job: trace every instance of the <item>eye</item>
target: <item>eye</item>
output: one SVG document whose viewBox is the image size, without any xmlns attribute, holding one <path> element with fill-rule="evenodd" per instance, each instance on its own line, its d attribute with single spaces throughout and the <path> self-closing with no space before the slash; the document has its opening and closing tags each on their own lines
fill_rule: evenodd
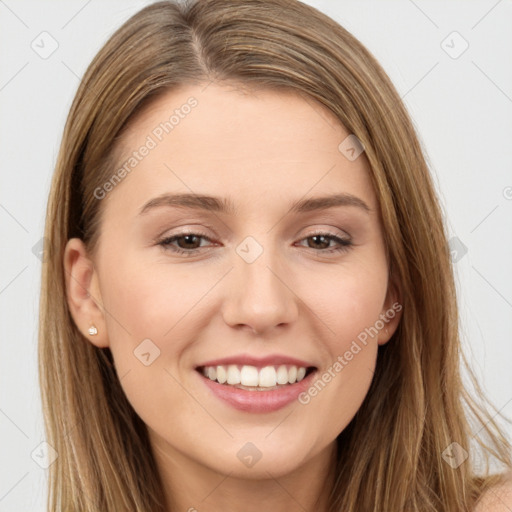
<svg viewBox="0 0 512 512">
<path fill-rule="evenodd" d="M 197 244 L 200 239 L 211 241 L 207 236 L 201 233 L 182 233 L 165 238 L 157 243 L 165 249 L 178 254 L 194 255 L 198 250 Z M 174 246 L 174 242 L 178 242 L 178 247 Z"/>
<path fill-rule="evenodd" d="M 201 238 L 210 242 L 212 240 L 203 233 L 195 232 L 188 232 L 175 235 L 160 240 L 157 244 L 161 246 L 166 250 L 170 251 L 176 254 L 182 254 L 188 256 L 193 256 L 203 248 L 201 245 Z M 353 244 L 351 240 L 342 238 L 336 235 L 326 232 L 316 232 L 302 239 L 302 241 L 312 240 L 314 245 L 308 244 L 308 248 L 313 249 L 320 249 L 315 252 L 323 253 L 336 253 L 344 251 L 348 251 Z M 328 248 L 332 242 L 336 243 L 334 247 Z"/>
<path fill-rule="evenodd" d="M 335 253 L 349 250 L 349 249 L 353 244 L 350 239 L 345 239 L 333 234 L 326 232 L 319 232 L 312 234 L 302 240 L 313 240 L 313 244 L 319 244 L 324 247 L 320 247 L 320 253 Z M 334 242 L 338 245 L 326 250 L 326 248 L 331 242 Z M 309 247 L 315 249 L 310 244 L 308 244 Z"/>
</svg>

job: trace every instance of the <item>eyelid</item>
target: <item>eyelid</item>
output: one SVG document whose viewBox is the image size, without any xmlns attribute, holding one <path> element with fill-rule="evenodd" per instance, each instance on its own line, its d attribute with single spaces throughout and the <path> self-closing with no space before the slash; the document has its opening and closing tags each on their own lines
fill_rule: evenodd
<svg viewBox="0 0 512 512">
<path fill-rule="evenodd" d="M 158 235 L 153 238 L 153 244 L 160 240 L 174 236 L 190 234 L 195 234 L 203 236 L 210 239 L 213 238 L 218 238 L 214 228 L 206 224 L 202 223 L 200 224 L 189 223 L 173 228 L 169 228 L 165 229 L 162 233 Z M 205 230 L 211 231 L 212 235 L 208 235 Z M 166 235 L 167 231 L 171 234 Z"/>
</svg>

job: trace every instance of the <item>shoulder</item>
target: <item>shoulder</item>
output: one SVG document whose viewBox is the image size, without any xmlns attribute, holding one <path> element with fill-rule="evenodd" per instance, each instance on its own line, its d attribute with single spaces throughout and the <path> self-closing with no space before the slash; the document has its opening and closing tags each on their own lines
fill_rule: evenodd
<svg viewBox="0 0 512 512">
<path fill-rule="evenodd" d="M 512 511 L 512 471 L 503 475 L 503 478 L 502 482 L 489 489 L 482 495 L 473 512 L 508 512 Z"/>
</svg>

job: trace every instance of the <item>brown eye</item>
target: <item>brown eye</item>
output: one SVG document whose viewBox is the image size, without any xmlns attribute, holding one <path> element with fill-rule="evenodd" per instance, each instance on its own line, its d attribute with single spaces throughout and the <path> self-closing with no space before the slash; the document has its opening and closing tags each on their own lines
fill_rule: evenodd
<svg viewBox="0 0 512 512">
<path fill-rule="evenodd" d="M 212 241 L 203 234 L 197 233 L 183 233 L 176 235 L 162 239 L 158 244 L 166 249 L 176 253 L 191 255 L 195 254 L 201 247 L 200 243 L 201 239 Z M 177 246 L 173 245 L 177 241 Z"/>
<path fill-rule="evenodd" d="M 307 237 L 302 240 L 313 241 L 308 243 L 308 248 L 314 249 L 318 249 L 318 252 L 323 252 L 328 253 L 345 251 L 349 249 L 353 244 L 349 239 L 344 239 L 332 234 L 328 233 L 315 233 Z M 338 245 L 330 248 L 329 247 L 331 242 L 334 242 Z"/>
</svg>

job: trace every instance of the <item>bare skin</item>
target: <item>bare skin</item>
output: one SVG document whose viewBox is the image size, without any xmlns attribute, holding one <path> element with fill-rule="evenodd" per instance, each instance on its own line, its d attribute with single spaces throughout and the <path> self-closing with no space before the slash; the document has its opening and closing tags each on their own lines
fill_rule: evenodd
<svg viewBox="0 0 512 512">
<path fill-rule="evenodd" d="M 68 276 L 69 305 L 76 324 L 93 345 L 110 348 L 126 396 L 148 428 L 154 454 L 164 482 L 169 509 L 187 511 L 327 511 L 327 496 L 332 484 L 336 439 L 360 408 L 372 380 L 379 346 L 389 341 L 402 315 L 392 306 L 400 301 L 399 287 L 390 278 L 377 202 L 364 152 L 352 161 L 337 148 L 350 133 L 322 106 L 293 93 L 264 90 L 251 91 L 224 84 L 187 86 L 164 95 L 136 119 L 123 139 L 123 161 L 142 146 L 155 129 L 192 96 L 198 102 L 103 200 L 104 213 L 98 250 L 90 255 L 79 238 L 68 241 L 64 262 Z M 195 368 L 204 361 L 242 354 L 260 357 L 276 353 L 304 360 L 317 368 L 318 379 L 331 370 L 329 382 L 305 403 L 294 402 L 274 412 L 256 413 L 237 410 L 213 394 Z M 140 214 L 145 203 L 165 193 L 191 193 L 231 199 L 238 214 L 165 206 L 154 207 Z M 290 211 L 292 202 L 341 193 L 356 196 L 368 206 L 344 205 L 303 212 Z M 148 338 L 160 353 L 147 367 L 133 352 Z M 236 455 L 250 441 L 262 456 L 251 468 Z M 353 342 L 391 310 L 393 315 L 355 351 Z M 159 242 L 177 234 L 200 234 L 200 238 L 178 239 L 164 247 Z M 242 257 L 239 248 L 262 253 L 251 263 Z M 340 371 L 331 369 L 340 356 L 344 362 Z M 96 336 L 87 335 L 91 323 L 99 329 Z M 192 256 L 172 252 L 172 247 L 188 251 Z M 345 248 L 332 235 L 353 244 Z"/>
</svg>

